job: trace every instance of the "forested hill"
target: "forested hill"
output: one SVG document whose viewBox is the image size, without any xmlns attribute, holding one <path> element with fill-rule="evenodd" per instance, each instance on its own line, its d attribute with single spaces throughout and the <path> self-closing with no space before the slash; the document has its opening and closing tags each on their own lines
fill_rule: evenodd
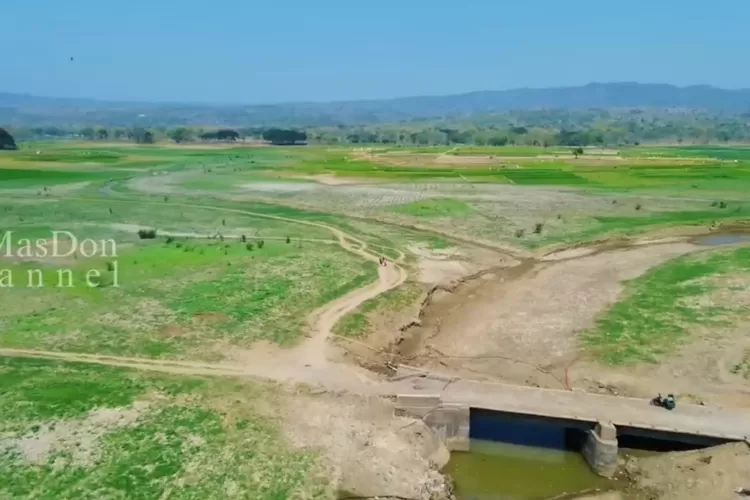
<svg viewBox="0 0 750 500">
<path fill-rule="evenodd" d="M 41 97 L 17 94 L 0 93 L 0 124 L 20 126 L 44 124 L 97 124 L 113 126 L 141 125 L 146 126 L 206 125 L 263 126 L 303 126 L 371 124 L 438 118 L 461 118 L 513 111 L 544 109 L 571 110 L 575 109 L 652 108 L 678 108 L 737 114 L 750 113 L 750 89 L 730 90 L 707 86 L 680 87 L 663 84 L 614 83 L 594 83 L 583 86 L 537 89 L 521 89 L 498 91 L 482 91 L 456 95 L 409 97 L 392 99 L 349 101 L 321 103 L 287 103 L 268 105 L 227 105 L 117 102 Z"/>
</svg>

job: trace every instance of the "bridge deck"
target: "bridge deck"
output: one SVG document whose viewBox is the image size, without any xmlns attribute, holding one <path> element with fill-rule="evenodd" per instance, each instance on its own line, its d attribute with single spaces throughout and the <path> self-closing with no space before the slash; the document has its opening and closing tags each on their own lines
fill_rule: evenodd
<svg viewBox="0 0 750 500">
<path fill-rule="evenodd" d="M 441 395 L 444 403 L 457 403 L 475 408 L 570 420 L 594 422 L 599 420 L 610 421 L 617 426 L 623 426 L 667 432 L 673 432 L 731 440 L 745 440 L 750 438 L 750 412 L 689 404 L 678 402 L 676 409 L 671 411 L 650 405 L 647 400 L 570 391 L 537 388 L 496 383 L 478 382 L 459 379 L 452 381 L 428 377 L 410 376 L 384 385 L 384 394 Z"/>
</svg>

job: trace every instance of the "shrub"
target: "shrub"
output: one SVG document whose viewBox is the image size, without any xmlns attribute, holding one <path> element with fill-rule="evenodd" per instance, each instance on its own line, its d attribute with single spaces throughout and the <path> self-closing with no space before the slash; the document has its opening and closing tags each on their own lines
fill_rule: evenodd
<svg viewBox="0 0 750 500">
<path fill-rule="evenodd" d="M 155 229 L 141 229 L 138 231 L 138 235 L 140 239 L 153 239 L 156 237 L 157 233 Z"/>
<path fill-rule="evenodd" d="M 525 234 L 525 230 L 523 229 L 519 229 L 515 231 L 515 237 L 518 238 L 522 238 Z"/>
<path fill-rule="evenodd" d="M 253 243 L 251 242 L 250 242 L 246 244 L 246 249 L 249 251 L 253 251 L 254 247 Z"/>
<path fill-rule="evenodd" d="M 641 204 L 637 204 L 635 207 L 636 210 L 640 210 L 642 209 L 642 205 Z"/>
<path fill-rule="evenodd" d="M 259 240 L 257 244 L 259 249 L 262 249 L 264 246 L 264 240 L 260 239 L 262 240 Z"/>
<path fill-rule="evenodd" d="M 534 233 L 537 234 L 541 234 L 543 229 L 544 225 L 543 223 L 536 223 L 534 229 Z"/>
</svg>

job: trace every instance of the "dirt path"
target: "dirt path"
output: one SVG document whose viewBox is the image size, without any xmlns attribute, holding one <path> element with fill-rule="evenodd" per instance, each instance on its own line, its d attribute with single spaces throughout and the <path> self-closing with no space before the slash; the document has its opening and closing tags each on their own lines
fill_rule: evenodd
<svg viewBox="0 0 750 500">
<path fill-rule="evenodd" d="M 452 292 L 435 292 L 430 306 L 425 310 L 417 333 L 424 342 L 405 342 L 404 346 L 415 345 L 422 349 L 405 355 L 427 369 L 452 372 L 469 378 L 498 379 L 518 384 L 560 388 L 572 362 L 577 359 L 576 332 L 591 325 L 596 315 L 617 301 L 622 291 L 622 281 L 634 278 L 660 262 L 704 248 L 676 240 L 616 249 L 593 250 L 581 248 L 551 254 L 543 261 L 531 261 L 496 275 L 486 274 Z M 309 316 L 309 337 L 292 349 L 283 349 L 271 343 L 260 343 L 248 350 L 233 349 L 226 360 L 217 364 L 171 361 L 66 353 L 39 352 L 37 356 L 183 373 L 257 376 L 283 382 L 301 382 L 332 390 L 344 390 L 360 394 L 376 394 L 381 381 L 376 374 L 351 363 L 337 363 L 329 359 L 331 330 L 342 317 L 366 301 L 401 285 L 408 276 L 400 264 L 405 256 L 399 250 L 401 258 L 385 267 L 378 266 L 379 280 L 332 301 Z M 330 232 L 338 245 L 366 260 L 377 262 L 380 255 L 356 237 L 325 223 L 212 205 L 169 203 L 171 207 L 201 208 L 322 228 Z M 592 373 L 593 367 L 577 362 L 569 376 L 580 382 L 593 376 L 595 380 L 604 380 L 602 373 Z M 141 200 L 109 199 L 108 203 L 137 203 L 163 206 L 162 202 L 145 202 Z M 0 349 L 4 355 L 33 356 L 35 351 Z"/>
<path fill-rule="evenodd" d="M 396 249 L 401 257 L 395 262 L 391 261 L 385 266 L 378 266 L 378 280 L 333 301 L 313 312 L 309 317 L 310 336 L 300 344 L 288 350 L 269 344 L 259 344 L 257 348 L 245 351 L 234 351 L 229 361 L 217 364 L 84 354 L 0 348 L 0 354 L 8 356 L 36 357 L 104 364 L 185 374 L 220 375 L 246 375 L 272 379 L 277 381 L 300 382 L 321 386 L 328 390 L 345 390 L 360 394 L 376 393 L 374 386 L 377 382 L 366 370 L 350 365 L 330 362 L 326 354 L 333 327 L 343 316 L 357 308 L 364 302 L 401 285 L 408 275 L 399 263 L 406 257 L 402 251 Z M 201 208 L 274 220 L 321 228 L 330 231 L 339 245 L 345 250 L 355 254 L 366 260 L 377 263 L 382 255 L 368 250 L 365 242 L 335 227 L 323 223 L 210 205 L 170 203 L 171 207 Z M 124 203 L 158 204 L 153 202 L 111 199 L 107 202 Z M 73 199 L 89 201 L 93 199 L 77 197 Z M 194 236 L 204 236 L 190 233 L 179 233 Z"/>
</svg>

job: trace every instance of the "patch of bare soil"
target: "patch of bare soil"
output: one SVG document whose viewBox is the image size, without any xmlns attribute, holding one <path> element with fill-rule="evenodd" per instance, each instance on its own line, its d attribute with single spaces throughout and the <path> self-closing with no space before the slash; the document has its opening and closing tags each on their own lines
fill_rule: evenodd
<svg viewBox="0 0 750 500">
<path fill-rule="evenodd" d="M 404 343 L 401 353 L 404 359 L 437 370 L 449 369 L 465 376 L 498 378 L 517 383 L 558 388 L 564 385 L 565 367 L 577 357 L 576 333 L 593 325 L 596 316 L 617 301 L 622 291 L 622 281 L 635 278 L 657 264 L 700 248 L 686 243 L 614 250 L 562 261 L 537 263 L 533 261 L 467 282 L 453 291 L 437 290 L 423 313 L 422 325 L 410 330 L 410 340 Z"/>
<path fill-rule="evenodd" d="M 742 498 L 734 491 L 741 488 L 750 488 L 750 450 L 746 443 L 734 443 L 717 447 L 694 451 L 671 453 L 651 457 L 627 459 L 626 470 L 646 498 L 664 500 L 690 499 L 735 500 Z"/>
<path fill-rule="evenodd" d="M 363 180 L 339 177 L 331 174 L 319 174 L 321 175 L 301 176 L 294 176 L 295 179 L 304 179 L 311 180 L 324 185 L 334 186 L 343 185 L 362 184 Z M 366 182 L 374 182 L 371 180 L 367 180 Z"/>
<path fill-rule="evenodd" d="M 132 407 L 115 409 L 109 408 L 98 409 L 91 412 L 84 418 L 75 420 L 61 420 L 42 423 L 35 431 L 31 431 L 20 437 L 0 437 L 0 450 L 16 450 L 28 463 L 40 465 L 48 464 L 50 460 L 54 461 L 53 465 L 57 467 L 68 466 L 86 466 L 92 464 L 98 453 L 98 439 L 111 430 L 126 427 L 133 424 L 149 405 L 145 402 L 136 402 Z M 57 453 L 63 451 L 67 452 L 68 459 Z M 67 463 L 58 463 L 61 459 Z"/>
<path fill-rule="evenodd" d="M 422 421 L 394 416 L 393 405 L 379 398 L 364 398 L 323 394 L 314 396 L 301 394 L 287 399 L 281 415 L 286 436 L 297 447 L 313 447 L 321 452 L 329 468 L 329 475 L 337 483 L 338 489 L 354 496 L 386 498 L 393 497 L 421 499 L 435 499 L 450 498 L 450 486 L 439 470 L 448 460 L 448 452 Z"/>
<path fill-rule="evenodd" d="M 174 338 L 181 337 L 185 335 L 186 331 L 183 327 L 178 324 L 171 323 L 159 330 L 158 335 L 162 338 Z"/>
<path fill-rule="evenodd" d="M 200 313 L 193 316 L 196 320 L 202 323 L 211 324 L 223 322 L 228 320 L 230 318 L 226 315 L 221 313 Z"/>
<path fill-rule="evenodd" d="M 462 259 L 460 251 L 456 248 L 435 250 L 423 245 L 414 244 L 407 247 L 410 253 L 417 257 L 417 266 L 419 270 L 418 279 L 420 282 L 430 284 L 450 284 L 478 271 L 477 265 Z"/>
</svg>

